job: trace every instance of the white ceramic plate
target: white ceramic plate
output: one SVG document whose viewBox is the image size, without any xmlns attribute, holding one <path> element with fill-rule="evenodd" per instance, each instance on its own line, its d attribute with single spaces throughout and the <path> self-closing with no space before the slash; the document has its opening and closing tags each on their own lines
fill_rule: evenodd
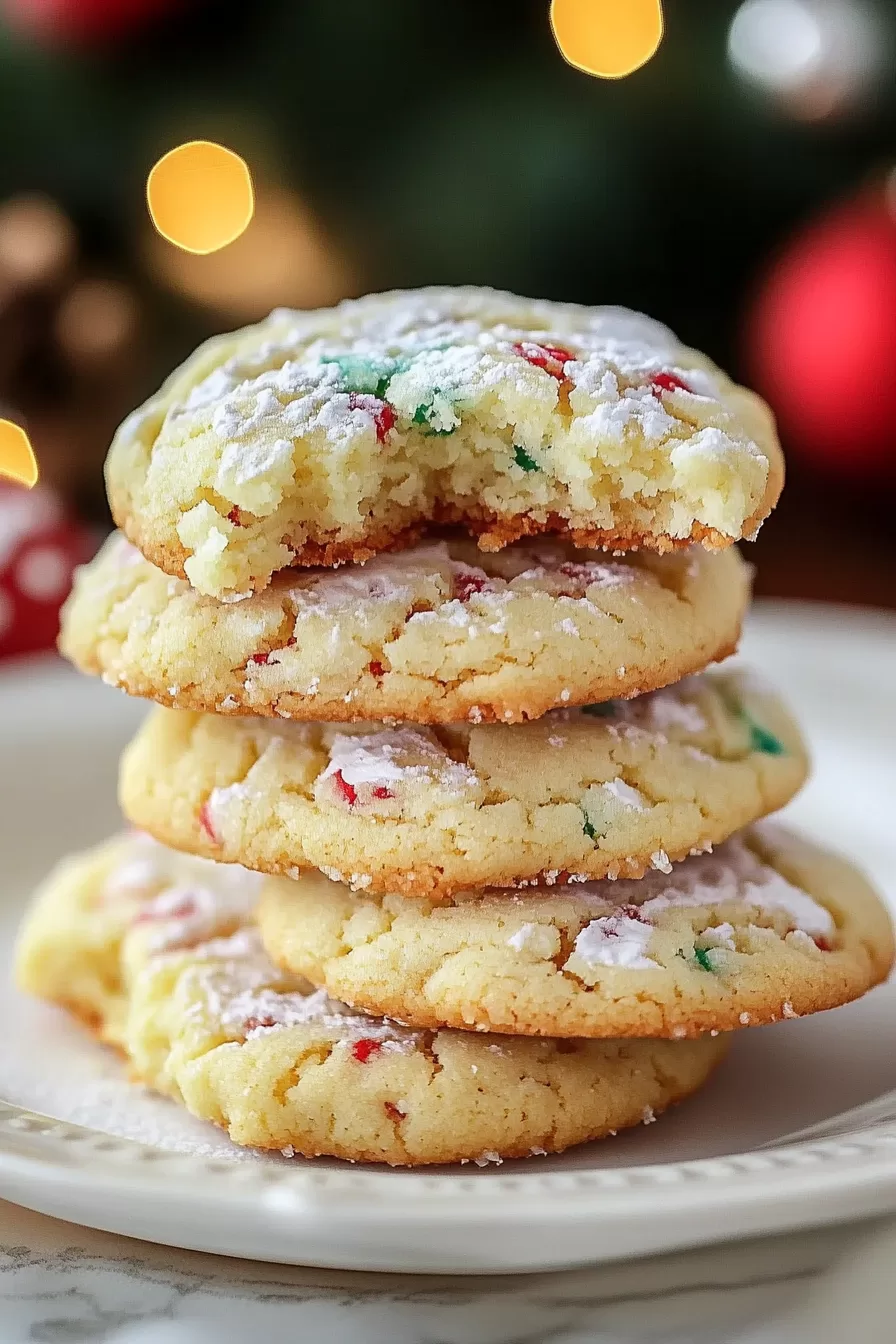
<svg viewBox="0 0 896 1344">
<path fill-rule="evenodd" d="M 34 1209 L 104 1229 L 200 1250 L 335 1268 L 478 1273 L 571 1266 L 896 1209 L 896 1118 L 871 1124 L 837 1117 L 896 1088 L 896 985 L 884 986 L 856 1005 L 807 1020 L 741 1033 L 727 1063 L 702 1095 L 651 1127 L 560 1156 L 494 1167 L 410 1172 L 355 1168 L 340 1162 L 260 1158 L 233 1148 L 222 1134 L 124 1082 L 119 1064 L 55 1010 L 16 996 L 3 969 L 0 997 L 0 1194 Z M 798 710 L 815 748 L 817 776 L 789 812 L 793 823 L 859 856 L 896 905 L 896 619 L 830 608 L 782 604 L 759 608 L 744 653 L 776 679 Z M 102 838 L 118 824 L 114 800 L 116 757 L 143 708 L 48 661 L 0 673 L 0 737 L 4 770 L 0 832 L 3 864 L 0 921 L 5 958 L 28 890 L 59 854 Z M 836 1137 L 792 1143 L 785 1136 L 819 1123 Z"/>
</svg>

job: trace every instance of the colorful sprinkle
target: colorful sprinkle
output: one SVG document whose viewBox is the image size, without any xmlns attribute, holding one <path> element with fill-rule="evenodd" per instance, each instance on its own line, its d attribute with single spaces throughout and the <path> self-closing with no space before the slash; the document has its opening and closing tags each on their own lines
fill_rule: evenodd
<svg viewBox="0 0 896 1344">
<path fill-rule="evenodd" d="M 750 747 L 752 751 L 775 756 L 786 755 L 785 747 L 776 736 L 752 719 L 743 709 L 741 714 L 748 727 L 750 735 Z"/>
<path fill-rule="evenodd" d="M 373 788 L 372 793 L 373 798 L 379 800 L 384 800 L 393 799 L 395 796 L 394 792 L 387 787 L 381 785 Z"/>
<path fill-rule="evenodd" d="M 392 359 L 369 359 L 350 354 L 333 356 L 323 356 L 321 362 L 338 365 L 344 383 L 353 393 L 368 394 L 378 398 L 383 398 L 389 383 L 396 373 L 401 371 L 402 362 Z"/>
<path fill-rule="evenodd" d="M 684 391 L 689 392 L 693 391 L 688 384 L 673 373 L 664 371 L 657 374 L 651 379 L 650 387 L 658 397 L 664 392 Z"/>
<path fill-rule="evenodd" d="M 587 814 L 583 812 L 583 832 L 587 838 L 596 842 L 598 836 L 594 827 Z"/>
<path fill-rule="evenodd" d="M 349 399 L 350 409 L 362 409 L 372 416 L 375 424 L 377 442 L 385 443 L 388 434 L 397 422 L 397 417 L 394 409 L 389 403 L 374 395 L 365 393 L 351 392 Z"/>
<path fill-rule="evenodd" d="M 538 463 L 520 446 L 514 445 L 514 462 L 526 472 L 538 471 L 541 469 Z"/>
<path fill-rule="evenodd" d="M 385 666 L 379 661 L 375 660 L 368 663 L 368 670 L 373 677 L 378 678 L 382 678 L 385 672 Z"/>
<path fill-rule="evenodd" d="M 220 839 L 211 820 L 208 802 L 202 805 L 199 814 L 199 827 L 214 844 L 220 844 Z"/>
<path fill-rule="evenodd" d="M 152 908 L 139 912 L 134 918 L 133 923 L 138 924 L 148 922 L 153 922 L 170 919 L 181 919 L 186 918 L 196 913 L 197 909 L 196 899 L 192 896 L 185 896 L 172 907 L 162 910 Z"/>
<path fill-rule="evenodd" d="M 338 793 L 341 798 L 351 807 L 357 802 L 357 791 L 344 777 L 341 770 L 337 770 L 332 777 Z"/>
<path fill-rule="evenodd" d="M 242 519 L 240 507 L 235 505 L 229 512 L 227 515 L 228 520 L 237 527 L 242 527 L 246 526 Z"/>
<path fill-rule="evenodd" d="M 562 381 L 565 377 L 564 367 L 567 362 L 572 361 L 576 358 L 574 354 L 564 348 L 532 342 L 520 342 L 512 345 L 513 351 L 533 366 L 543 369 L 558 381 Z"/>
<path fill-rule="evenodd" d="M 455 599 L 465 604 L 474 594 L 481 593 L 488 585 L 488 578 L 468 573 L 459 573 L 454 576 L 453 590 Z"/>
<path fill-rule="evenodd" d="M 414 424 L 427 426 L 427 436 L 447 437 L 455 432 L 456 425 L 446 429 L 436 428 L 432 421 L 436 413 L 436 408 L 434 402 L 423 403 L 416 408 L 412 418 Z M 444 401 L 444 396 L 436 390 L 435 397 L 441 397 Z"/>
<path fill-rule="evenodd" d="M 246 662 L 258 665 L 265 665 L 271 662 L 271 653 L 259 653 L 251 655 Z"/>
<path fill-rule="evenodd" d="M 712 973 L 714 969 L 707 949 L 702 948 L 695 946 L 693 954 L 695 961 L 702 970 Z"/>
<path fill-rule="evenodd" d="M 271 1028 L 277 1025 L 276 1021 L 272 1016 L 252 1017 L 247 1019 L 242 1030 L 247 1034 L 261 1028 Z"/>
<path fill-rule="evenodd" d="M 352 1056 L 361 1064 L 367 1063 L 371 1056 L 379 1052 L 381 1048 L 380 1042 L 370 1038 L 362 1038 L 355 1042 L 352 1047 Z"/>
</svg>

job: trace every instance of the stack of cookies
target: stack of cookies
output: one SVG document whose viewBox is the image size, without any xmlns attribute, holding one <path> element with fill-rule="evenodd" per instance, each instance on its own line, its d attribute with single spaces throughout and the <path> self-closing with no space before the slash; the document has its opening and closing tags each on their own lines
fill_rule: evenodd
<svg viewBox="0 0 896 1344">
<path fill-rule="evenodd" d="M 654 321 L 622 310 L 541 303 L 476 289 L 380 295 L 309 315 L 277 311 L 261 325 L 207 344 L 119 430 L 106 475 L 118 534 L 80 575 L 65 614 L 61 648 L 80 669 L 157 703 L 121 762 L 121 806 L 137 830 L 57 869 L 39 895 L 20 938 L 19 977 L 25 988 L 66 1005 L 126 1054 L 135 1076 L 255 1147 L 397 1164 L 494 1160 L 563 1149 L 651 1118 L 705 1081 L 736 1029 L 843 1004 L 885 977 L 893 958 L 889 918 L 857 872 L 807 843 L 756 823 L 791 799 L 808 773 L 804 745 L 784 706 L 752 676 L 705 669 L 734 651 L 749 598 L 749 571 L 732 543 L 752 536 L 778 500 L 784 468 L 768 408 Z"/>
</svg>

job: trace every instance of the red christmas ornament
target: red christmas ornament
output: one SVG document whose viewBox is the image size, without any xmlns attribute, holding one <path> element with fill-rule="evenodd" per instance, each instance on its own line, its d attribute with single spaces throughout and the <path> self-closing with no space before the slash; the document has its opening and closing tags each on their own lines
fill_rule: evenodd
<svg viewBox="0 0 896 1344">
<path fill-rule="evenodd" d="M 2 0 L 2 13 L 10 26 L 32 37 L 58 43 L 73 42 L 88 45 L 118 40 L 145 26 L 154 19 L 175 8 L 181 0 Z"/>
<path fill-rule="evenodd" d="M 775 410 L 785 446 L 830 470 L 876 476 L 896 473 L 896 418 L 891 407 L 896 367 L 896 217 L 889 212 L 884 192 L 876 191 L 827 213 L 792 242 L 770 271 L 748 316 L 746 338 L 753 382 Z"/>
<path fill-rule="evenodd" d="M 88 559 L 96 548 L 89 534 L 82 526 L 67 517 L 60 503 L 53 494 L 39 486 L 32 490 L 0 480 L 0 658 L 53 649 L 59 629 L 59 611 L 70 589 L 75 567 Z"/>
</svg>

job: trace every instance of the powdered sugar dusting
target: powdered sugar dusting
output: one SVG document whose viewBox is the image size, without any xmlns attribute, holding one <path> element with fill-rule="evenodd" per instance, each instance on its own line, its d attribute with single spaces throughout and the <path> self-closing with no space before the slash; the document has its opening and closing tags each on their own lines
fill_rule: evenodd
<svg viewBox="0 0 896 1344">
<path fill-rule="evenodd" d="M 454 761 L 434 736 L 423 729 L 406 727 L 384 730 L 376 733 L 352 735 L 337 732 L 330 745 L 330 762 L 319 778 L 324 781 L 338 774 L 350 786 L 399 783 L 409 780 L 426 780 L 437 783 L 451 793 L 460 793 L 478 784 L 478 777 L 467 765 Z"/>
<path fill-rule="evenodd" d="M 653 934 L 650 927 L 639 921 L 623 916 L 608 916 L 591 921 L 576 937 L 573 953 L 563 967 L 575 973 L 577 964 L 582 962 L 589 970 L 599 966 L 624 968 L 630 970 L 659 969 L 659 963 L 647 957 L 645 951 Z"/>
<path fill-rule="evenodd" d="M 804 940 L 806 945 L 814 947 L 813 937 L 829 938 L 837 931 L 831 914 L 808 893 L 789 881 L 740 837 L 734 837 L 713 851 L 693 856 L 660 872 L 656 867 L 639 879 L 591 880 L 576 886 L 576 898 L 585 900 L 594 912 L 597 927 L 604 930 L 606 917 L 616 918 L 625 910 L 636 910 L 641 931 L 622 926 L 635 941 L 644 942 L 649 936 L 649 924 L 667 912 L 710 906 L 742 905 L 754 908 L 767 916 L 785 915 L 793 931 L 787 936 Z M 727 946 L 735 931 L 729 921 L 707 930 L 704 936 L 709 945 Z M 613 936 L 619 937 L 619 929 L 614 925 Z M 602 945 L 595 935 L 595 947 Z"/>
<path fill-rule="evenodd" d="M 195 965 L 192 971 L 203 994 L 193 1007 L 194 1017 L 209 1016 L 231 1034 L 250 1041 L 280 1029 L 304 1027 L 342 1041 L 372 1040 L 385 1049 L 414 1050 L 420 1035 L 393 1022 L 365 1015 L 329 997 L 323 989 L 298 988 L 294 977 L 287 987 L 284 977 L 269 960 L 256 930 L 245 928 L 229 939 L 220 939 L 194 948 Z"/>
</svg>

